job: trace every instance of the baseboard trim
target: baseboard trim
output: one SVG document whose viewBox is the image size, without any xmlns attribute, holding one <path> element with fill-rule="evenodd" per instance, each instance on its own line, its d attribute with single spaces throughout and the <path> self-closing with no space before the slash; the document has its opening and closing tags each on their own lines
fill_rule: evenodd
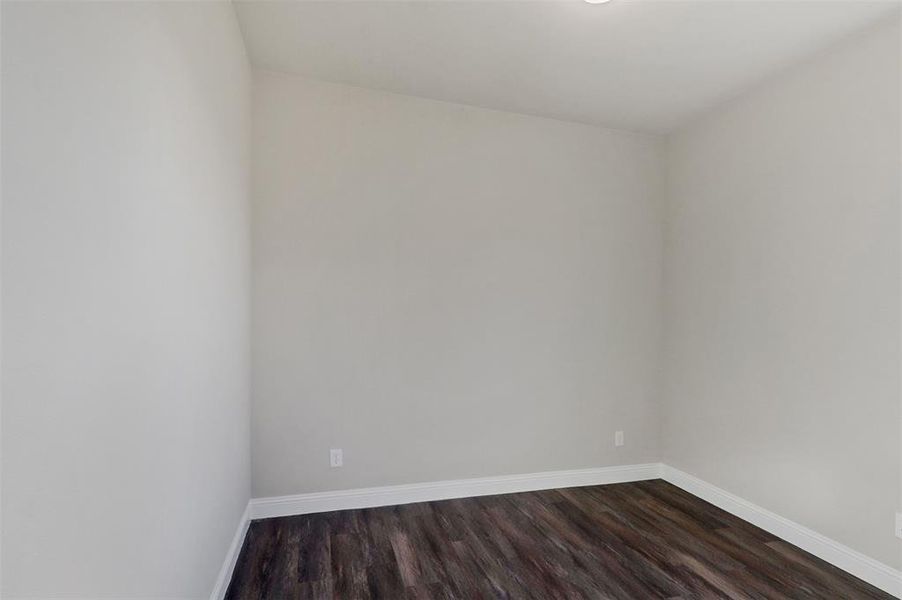
<svg viewBox="0 0 902 600">
<path fill-rule="evenodd" d="M 902 572 L 895 569 L 814 531 L 741 498 L 698 478 L 667 465 L 662 465 L 662 479 L 736 516 L 753 524 L 892 595 L 902 599 Z"/>
<path fill-rule="evenodd" d="M 251 505 L 248 503 L 240 519 L 237 529 L 227 553 L 223 564 L 217 578 L 213 591 L 210 596 L 211 600 L 224 600 L 229 585 L 250 524 Z"/>
<path fill-rule="evenodd" d="M 661 478 L 661 463 L 631 465 L 479 478 L 390 486 L 252 499 L 250 503 L 251 520 L 341 510 L 366 508 L 450 499 L 561 488 L 629 482 Z"/>
<path fill-rule="evenodd" d="M 622 483 L 662 478 L 672 484 L 732 514 L 753 524 L 898 598 L 902 598 L 902 572 L 882 563 L 827 537 L 669 465 L 658 463 L 643 464 L 444 481 L 313 493 L 252 499 L 249 503 L 227 557 L 211 600 L 222 600 L 225 593 L 250 521 L 260 519 L 342 510 L 354 509 L 549 489 Z"/>
</svg>

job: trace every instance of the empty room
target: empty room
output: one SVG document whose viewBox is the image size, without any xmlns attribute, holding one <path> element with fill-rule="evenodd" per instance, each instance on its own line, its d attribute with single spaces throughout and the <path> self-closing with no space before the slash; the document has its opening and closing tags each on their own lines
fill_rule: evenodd
<svg viewBox="0 0 902 600">
<path fill-rule="evenodd" d="M 385 600 L 568 599 L 628 600 L 893 600 L 902 591 L 902 2 L 861 0 L 0 0 L 0 596 L 5 600 Z"/>
</svg>

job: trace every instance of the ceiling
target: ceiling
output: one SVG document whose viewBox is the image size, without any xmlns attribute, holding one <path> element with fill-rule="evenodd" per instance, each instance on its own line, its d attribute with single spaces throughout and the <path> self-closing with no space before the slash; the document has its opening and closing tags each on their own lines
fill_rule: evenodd
<svg viewBox="0 0 902 600">
<path fill-rule="evenodd" d="M 580 1 L 373 1 L 360 2 L 249 1 L 234 3 L 253 64 L 259 67 L 416 96 L 639 131 L 664 133 L 765 78 L 892 14 L 897 2 L 790 0 L 614 0 L 597 6 Z"/>
</svg>

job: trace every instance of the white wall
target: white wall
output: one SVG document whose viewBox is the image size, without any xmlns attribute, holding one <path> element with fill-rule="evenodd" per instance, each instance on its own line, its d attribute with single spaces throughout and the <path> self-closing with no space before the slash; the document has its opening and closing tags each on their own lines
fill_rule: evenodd
<svg viewBox="0 0 902 600">
<path fill-rule="evenodd" d="M 664 460 L 894 566 L 902 565 L 891 522 L 900 489 L 899 374 L 899 29 L 887 26 L 776 79 L 671 138 L 668 151 L 667 287 L 662 290 L 660 143 L 655 138 L 259 72 L 255 81 L 253 341 L 247 333 L 248 243 L 245 170 L 249 74 L 231 7 L 220 3 L 2 3 L 3 110 L 2 349 L 3 596 L 207 597 L 250 490 L 247 347 L 254 347 L 254 496 L 651 461 Z M 658 386 L 662 291 L 666 318 L 663 453 L 659 453 Z M 346 467 L 328 469 L 328 448 L 344 447 Z M 626 430 L 627 446 L 613 448 L 615 429 Z"/>
<path fill-rule="evenodd" d="M 249 70 L 231 6 L 225 3 L 3 3 L 2 56 L 3 81 L 2 364 L 3 574 L 3 596 L 208 598 L 249 494 L 248 323 L 249 212 L 246 202 L 246 160 L 249 117 Z"/>
<path fill-rule="evenodd" d="M 254 186 L 253 494 L 257 496 L 643 462 L 657 460 L 657 359 L 661 270 L 658 141 L 650 137 L 259 72 L 255 77 Z M 345 467 L 329 469 L 329 448 L 344 448 Z M 627 445 L 614 449 L 613 433 L 624 429 Z"/>
<path fill-rule="evenodd" d="M 672 137 L 668 152 L 668 210 L 666 243 L 666 375 L 662 449 L 666 462 L 889 564 L 902 567 L 901 542 L 892 535 L 899 488 L 899 165 L 899 28 L 895 20 L 771 81 Z"/>
</svg>

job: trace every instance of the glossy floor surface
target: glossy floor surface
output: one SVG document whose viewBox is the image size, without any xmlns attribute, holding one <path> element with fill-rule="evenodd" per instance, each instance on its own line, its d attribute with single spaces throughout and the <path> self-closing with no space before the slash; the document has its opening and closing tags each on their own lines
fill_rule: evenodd
<svg viewBox="0 0 902 600">
<path fill-rule="evenodd" d="M 737 598 L 742 599 L 890 599 L 893 598 L 793 546 L 661 480 L 493 496 L 262 520 L 252 522 L 226 598 L 234 600 L 330 598 L 343 599 L 459 599 L 498 598 L 573 599 L 584 598 L 621 600 Z"/>
</svg>

